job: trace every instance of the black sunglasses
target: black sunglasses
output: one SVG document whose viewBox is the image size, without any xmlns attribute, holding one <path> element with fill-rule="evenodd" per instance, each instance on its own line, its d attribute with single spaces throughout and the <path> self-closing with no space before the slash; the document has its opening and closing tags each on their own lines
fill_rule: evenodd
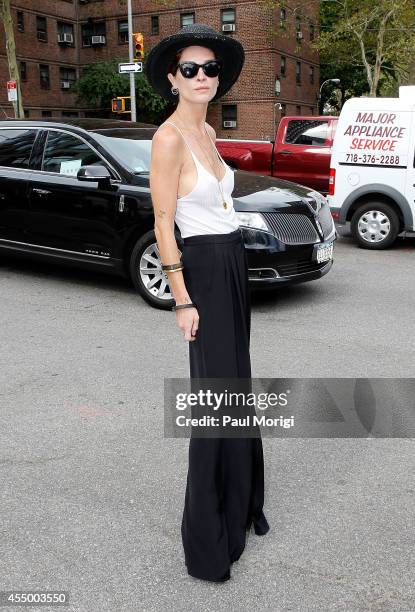
<svg viewBox="0 0 415 612">
<path fill-rule="evenodd" d="M 186 78 L 192 78 L 196 76 L 200 67 L 202 68 L 205 75 L 209 77 L 216 77 L 220 72 L 222 67 L 222 63 L 218 60 L 211 60 L 202 64 L 198 64 L 192 61 L 185 61 L 181 63 L 176 66 L 176 71 L 178 67 L 182 75 Z"/>
</svg>

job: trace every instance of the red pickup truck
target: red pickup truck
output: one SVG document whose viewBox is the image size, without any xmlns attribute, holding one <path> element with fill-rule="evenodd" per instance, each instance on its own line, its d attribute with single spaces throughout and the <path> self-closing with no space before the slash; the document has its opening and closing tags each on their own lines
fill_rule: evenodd
<svg viewBox="0 0 415 612">
<path fill-rule="evenodd" d="M 221 155 L 230 166 L 236 169 L 251 171 L 263 175 L 270 175 L 304 185 L 325 194 L 328 192 L 331 151 L 338 116 L 295 116 L 281 118 L 274 141 L 217 138 L 216 145 Z"/>
</svg>

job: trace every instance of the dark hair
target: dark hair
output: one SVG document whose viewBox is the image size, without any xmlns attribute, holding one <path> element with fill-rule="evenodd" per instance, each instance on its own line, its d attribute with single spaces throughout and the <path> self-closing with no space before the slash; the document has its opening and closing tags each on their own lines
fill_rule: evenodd
<svg viewBox="0 0 415 612">
<path fill-rule="evenodd" d="M 170 63 L 168 68 L 167 73 L 171 73 L 174 75 L 176 74 L 181 57 L 181 56 L 183 52 L 186 47 L 183 47 L 177 51 L 173 59 Z M 219 59 L 216 53 L 212 50 L 214 54 L 215 59 L 217 60 Z"/>
</svg>

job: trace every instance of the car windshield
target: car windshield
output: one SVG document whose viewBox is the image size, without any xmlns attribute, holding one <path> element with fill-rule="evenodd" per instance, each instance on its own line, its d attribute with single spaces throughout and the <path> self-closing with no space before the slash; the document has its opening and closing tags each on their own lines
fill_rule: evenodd
<svg viewBox="0 0 415 612">
<path fill-rule="evenodd" d="M 95 138 L 112 154 L 112 156 L 129 169 L 136 174 L 148 174 L 150 169 L 151 149 L 151 140 L 143 140 L 127 138 L 121 138 L 94 133 Z"/>
</svg>

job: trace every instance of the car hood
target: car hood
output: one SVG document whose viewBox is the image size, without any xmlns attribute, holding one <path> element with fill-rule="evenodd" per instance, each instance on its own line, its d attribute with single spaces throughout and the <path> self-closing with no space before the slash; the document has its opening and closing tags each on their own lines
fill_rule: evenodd
<svg viewBox="0 0 415 612">
<path fill-rule="evenodd" d="M 305 201 L 311 198 L 314 190 L 305 186 L 274 177 L 263 175 L 255 174 L 251 172 L 240 170 L 234 171 L 234 188 L 232 193 L 235 209 L 241 211 L 259 211 L 263 212 L 270 211 L 277 209 L 287 209 L 297 208 L 307 210 L 308 208 Z"/>
</svg>

